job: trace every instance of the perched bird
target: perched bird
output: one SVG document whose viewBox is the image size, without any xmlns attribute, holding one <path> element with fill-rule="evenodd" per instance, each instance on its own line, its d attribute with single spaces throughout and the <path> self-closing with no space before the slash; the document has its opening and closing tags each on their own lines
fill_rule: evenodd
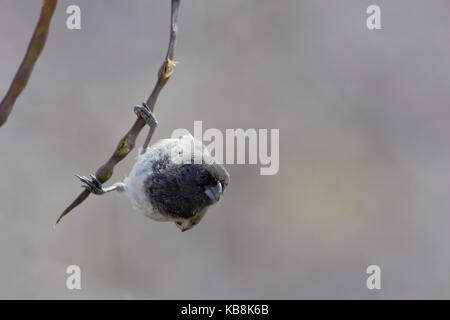
<svg viewBox="0 0 450 320">
<path fill-rule="evenodd" d="M 132 170 L 123 182 L 119 182 L 105 189 L 93 174 L 90 178 L 77 176 L 83 183 L 83 187 L 95 194 L 99 195 L 116 190 L 123 193 L 130 198 L 134 208 L 153 220 L 162 221 L 173 221 L 181 231 L 189 230 L 200 222 L 210 206 L 218 202 L 229 183 L 229 175 L 225 168 L 213 158 L 202 143 L 190 135 L 175 139 L 167 139 L 161 140 L 148 148 L 140 152 L 137 161 Z M 149 123 L 155 125 L 156 121 L 150 110 L 144 105 L 134 110 Z"/>
</svg>

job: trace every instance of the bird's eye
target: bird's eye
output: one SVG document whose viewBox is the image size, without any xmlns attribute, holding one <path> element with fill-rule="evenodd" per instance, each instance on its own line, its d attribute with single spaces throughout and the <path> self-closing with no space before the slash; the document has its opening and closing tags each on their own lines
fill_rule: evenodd
<svg viewBox="0 0 450 320">
<path fill-rule="evenodd" d="M 200 179 L 204 181 L 207 180 L 208 177 L 207 174 L 203 173 L 200 174 Z"/>
</svg>

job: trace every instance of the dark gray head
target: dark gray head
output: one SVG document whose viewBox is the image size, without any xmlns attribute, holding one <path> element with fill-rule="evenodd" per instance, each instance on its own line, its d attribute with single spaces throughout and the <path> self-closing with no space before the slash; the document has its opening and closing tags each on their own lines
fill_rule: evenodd
<svg viewBox="0 0 450 320">
<path fill-rule="evenodd" d="M 161 171 L 153 172 L 149 177 L 145 183 L 146 192 L 153 206 L 159 210 L 163 215 L 167 216 L 176 222 L 177 227 L 184 231 L 188 230 L 197 225 L 206 212 L 208 207 L 218 202 L 223 192 L 227 187 L 229 183 L 229 174 L 222 165 L 216 164 L 189 164 L 176 165 Z"/>
</svg>

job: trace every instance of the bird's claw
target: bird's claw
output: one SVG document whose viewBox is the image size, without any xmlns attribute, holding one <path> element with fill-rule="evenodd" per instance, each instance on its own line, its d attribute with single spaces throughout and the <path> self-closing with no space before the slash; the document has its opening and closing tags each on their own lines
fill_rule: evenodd
<svg viewBox="0 0 450 320">
<path fill-rule="evenodd" d="M 105 193 L 105 191 L 102 186 L 101 182 L 95 177 L 96 176 L 91 174 L 90 176 L 90 180 L 88 177 L 76 175 L 81 181 L 83 183 L 82 186 L 84 188 L 90 192 L 97 195 L 101 195 Z"/>
<path fill-rule="evenodd" d="M 143 102 L 142 105 L 137 105 L 134 107 L 134 111 L 137 116 L 141 118 L 151 127 L 155 127 L 159 124 L 158 123 L 153 113 L 145 102 Z"/>
</svg>

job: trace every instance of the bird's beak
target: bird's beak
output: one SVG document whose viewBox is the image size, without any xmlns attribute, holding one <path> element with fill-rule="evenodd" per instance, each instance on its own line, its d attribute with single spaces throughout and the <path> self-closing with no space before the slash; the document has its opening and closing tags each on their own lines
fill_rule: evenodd
<svg viewBox="0 0 450 320">
<path fill-rule="evenodd" d="M 214 202 L 218 202 L 223 191 L 222 186 L 220 182 L 216 182 L 218 183 L 214 186 L 210 187 L 205 190 L 205 194 Z"/>
</svg>

